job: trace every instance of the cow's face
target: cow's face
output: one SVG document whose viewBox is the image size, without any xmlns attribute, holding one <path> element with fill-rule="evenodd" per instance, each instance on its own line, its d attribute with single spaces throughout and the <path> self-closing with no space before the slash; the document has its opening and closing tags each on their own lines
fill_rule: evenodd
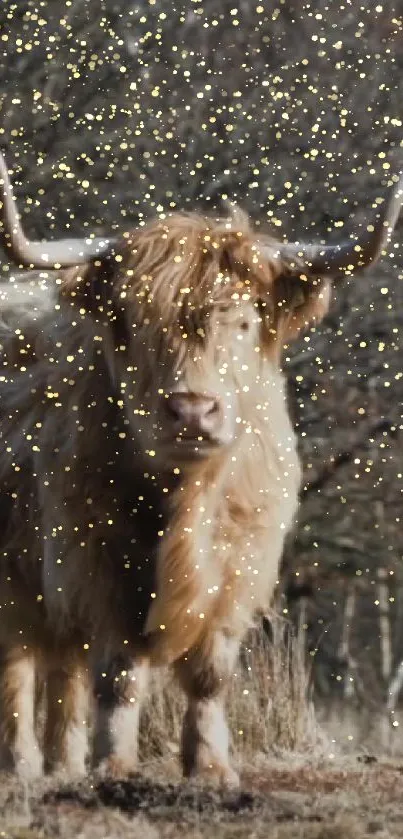
<svg viewBox="0 0 403 839">
<path fill-rule="evenodd" d="M 131 356 L 140 360 L 131 381 L 124 386 L 128 415 L 145 452 L 153 452 L 158 459 L 178 460 L 198 458 L 218 452 L 231 445 L 250 424 L 251 402 L 265 401 L 264 395 L 267 384 L 267 371 L 263 362 L 262 331 L 262 313 L 258 304 L 247 300 L 238 299 L 209 311 L 201 313 L 187 332 L 180 330 L 166 337 L 162 331 L 158 335 L 153 329 L 151 342 L 146 329 L 141 329 L 132 342 Z"/>
<path fill-rule="evenodd" d="M 269 416 L 275 387 L 282 389 L 278 372 L 281 346 L 306 320 L 304 313 L 309 306 L 310 289 L 301 290 L 301 281 L 290 282 L 282 276 L 281 266 L 259 259 L 253 243 L 240 233 L 220 229 L 215 236 L 193 222 L 183 223 L 178 232 L 172 222 L 172 228 L 154 228 L 130 242 L 119 264 L 121 283 L 114 287 L 115 303 L 119 292 L 119 318 L 123 351 L 115 353 L 114 366 L 122 403 L 140 449 L 145 455 L 155 458 L 159 465 L 195 460 L 228 450 L 243 434 L 254 432 L 261 416 Z"/>
</svg>

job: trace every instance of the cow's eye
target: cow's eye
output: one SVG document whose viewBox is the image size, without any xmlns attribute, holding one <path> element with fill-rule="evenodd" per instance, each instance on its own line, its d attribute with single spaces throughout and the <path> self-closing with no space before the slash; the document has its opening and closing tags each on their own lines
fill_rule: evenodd
<svg viewBox="0 0 403 839">
<path fill-rule="evenodd" d="M 249 322 L 247 321 L 242 321 L 240 325 L 241 330 L 245 332 L 249 330 L 250 326 Z"/>
</svg>

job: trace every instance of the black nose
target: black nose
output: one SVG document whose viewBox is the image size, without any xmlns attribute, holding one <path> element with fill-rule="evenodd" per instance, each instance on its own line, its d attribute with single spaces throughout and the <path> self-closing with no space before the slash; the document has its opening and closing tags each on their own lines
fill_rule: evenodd
<svg viewBox="0 0 403 839">
<path fill-rule="evenodd" d="M 193 393 L 171 393 L 165 401 L 165 405 L 168 419 L 176 432 L 185 431 L 187 436 L 213 436 L 219 429 L 222 423 L 223 416 L 221 403 L 218 397 Z"/>
</svg>

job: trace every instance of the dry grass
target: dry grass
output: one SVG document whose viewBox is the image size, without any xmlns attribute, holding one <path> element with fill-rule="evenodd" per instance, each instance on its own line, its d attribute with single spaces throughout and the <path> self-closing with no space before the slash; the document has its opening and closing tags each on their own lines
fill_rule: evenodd
<svg viewBox="0 0 403 839">
<path fill-rule="evenodd" d="M 232 682 L 228 705 L 229 717 L 234 739 L 235 752 L 241 761 L 254 761 L 258 753 L 279 755 L 309 751 L 314 754 L 321 754 L 328 743 L 324 733 L 316 720 L 313 703 L 310 698 L 309 675 L 306 665 L 306 657 L 303 639 L 290 633 L 290 628 L 282 619 L 274 618 L 271 623 L 273 638 L 271 643 L 262 630 L 256 630 L 244 646 L 242 658 L 245 665 Z"/>
</svg>

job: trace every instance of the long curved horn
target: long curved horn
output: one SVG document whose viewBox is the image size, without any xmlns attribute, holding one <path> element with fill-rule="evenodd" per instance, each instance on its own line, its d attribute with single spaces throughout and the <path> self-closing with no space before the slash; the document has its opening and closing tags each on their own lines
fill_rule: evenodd
<svg viewBox="0 0 403 839">
<path fill-rule="evenodd" d="M 5 159 L 0 151 L 0 179 L 2 204 L 0 218 L 2 223 L 4 244 L 10 249 L 12 256 L 19 264 L 36 268 L 64 267 L 81 264 L 108 251 L 116 242 L 118 238 L 65 238 L 55 241 L 32 241 L 27 238 L 22 228 Z"/>
<path fill-rule="evenodd" d="M 369 223 L 365 232 L 348 241 L 333 245 L 321 245 L 297 243 L 288 243 L 279 247 L 279 256 L 289 263 L 295 262 L 296 269 L 300 274 L 302 269 L 306 274 L 311 276 L 325 274 L 335 278 L 363 269 L 380 257 L 392 234 L 398 219 L 403 202 L 403 173 L 383 204 L 378 214 Z"/>
</svg>

